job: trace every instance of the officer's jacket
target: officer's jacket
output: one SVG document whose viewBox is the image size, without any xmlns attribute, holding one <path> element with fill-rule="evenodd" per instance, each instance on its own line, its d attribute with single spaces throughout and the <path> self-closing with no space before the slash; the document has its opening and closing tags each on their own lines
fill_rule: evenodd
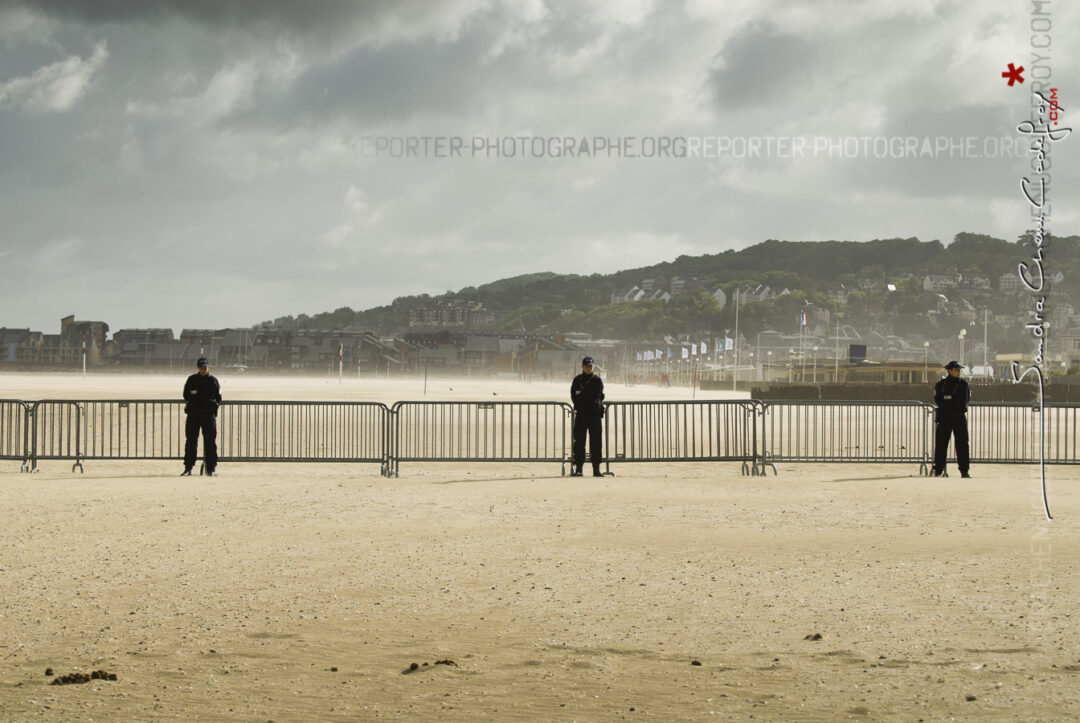
<svg viewBox="0 0 1080 723">
<path fill-rule="evenodd" d="M 604 385 L 599 375 L 581 373 L 574 378 L 571 387 L 571 397 L 574 409 L 580 413 L 603 415 Z"/>
<path fill-rule="evenodd" d="M 970 398 L 970 388 L 967 381 L 961 378 L 955 378 L 950 375 L 942 379 L 935 384 L 935 402 L 937 406 L 939 416 L 944 415 L 953 416 L 965 414 Z"/>
<path fill-rule="evenodd" d="M 221 402 L 220 386 L 218 380 L 210 374 L 202 375 L 196 373 L 188 377 L 183 389 L 183 397 L 186 403 L 185 411 L 189 413 L 210 412 L 215 414 Z"/>
</svg>

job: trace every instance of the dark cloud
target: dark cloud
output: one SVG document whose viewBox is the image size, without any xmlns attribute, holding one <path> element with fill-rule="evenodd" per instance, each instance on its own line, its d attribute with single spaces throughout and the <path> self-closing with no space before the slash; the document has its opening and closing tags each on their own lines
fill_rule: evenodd
<svg viewBox="0 0 1080 723">
<path fill-rule="evenodd" d="M 717 104 L 722 108 L 736 109 L 749 105 L 783 100 L 784 93 L 811 77 L 818 52 L 813 44 L 796 35 L 781 32 L 771 25 L 752 26 L 729 40 L 716 58 L 717 66 L 710 73 L 709 84 Z"/>
<path fill-rule="evenodd" d="M 300 30 L 318 27 L 330 27 L 361 18 L 377 18 L 393 10 L 398 3 L 393 0 L 374 0 L 363 2 L 351 0 L 320 0 L 316 2 L 296 2 L 292 0 L 260 0 L 253 2 L 242 0 L 8 0 L 3 4 L 11 6 L 23 6 L 55 18 L 91 24 L 139 22 L 157 22 L 172 16 L 179 17 L 193 23 L 214 27 L 247 25 L 259 22 L 268 22 Z"/>
<path fill-rule="evenodd" d="M 477 99 L 491 87 L 483 82 L 492 70 L 481 65 L 482 45 L 460 41 L 452 44 L 433 43 L 400 45 L 383 48 L 362 47 L 312 66 L 285 88 L 263 87 L 260 102 L 230 119 L 235 122 L 267 125 L 332 122 L 343 117 L 361 122 L 376 121 L 403 121 L 420 113 L 434 114 L 455 113 L 477 107 Z"/>
</svg>

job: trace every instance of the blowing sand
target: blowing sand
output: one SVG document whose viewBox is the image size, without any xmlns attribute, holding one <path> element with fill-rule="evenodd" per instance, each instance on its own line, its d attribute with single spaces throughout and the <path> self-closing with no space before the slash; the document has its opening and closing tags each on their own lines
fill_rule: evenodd
<svg viewBox="0 0 1080 723">
<path fill-rule="evenodd" d="M 1050 467 L 1052 523 L 1040 515 L 1037 470 L 1026 466 L 976 466 L 974 479 L 927 479 L 906 465 L 781 465 L 777 476 L 743 478 L 738 464 L 612 465 L 618 477 L 561 478 L 559 465 L 492 464 L 478 465 L 402 464 L 400 479 L 381 479 L 376 465 L 222 464 L 219 478 L 179 478 L 177 463 L 90 461 L 80 476 L 62 462 L 43 462 L 38 475 L 19 474 L 17 462 L 0 462 L 0 716 L 8 720 L 44 719 L 363 720 L 378 718 L 488 720 L 730 719 L 787 720 L 1065 720 L 1080 711 L 1079 468 Z M 0 375 L 0 398 L 174 397 L 182 378 L 93 378 L 93 393 L 77 378 Z M 222 379 L 226 399 L 354 399 L 326 380 L 256 380 Z M 527 385 L 473 381 L 462 392 L 563 400 L 568 384 Z M 687 391 L 611 385 L 611 398 L 687 398 Z M 98 670 L 116 673 L 117 680 L 51 687 L 55 676 Z M 352 381 L 383 402 L 420 397 L 420 391 Z"/>
</svg>

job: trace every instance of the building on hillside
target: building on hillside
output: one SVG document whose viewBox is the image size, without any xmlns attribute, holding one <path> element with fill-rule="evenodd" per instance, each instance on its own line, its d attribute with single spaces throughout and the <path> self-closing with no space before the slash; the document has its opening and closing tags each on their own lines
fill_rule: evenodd
<svg viewBox="0 0 1080 723">
<path fill-rule="evenodd" d="M 929 274 L 924 277 L 923 282 L 923 289 L 927 291 L 942 292 L 959 287 L 959 277 L 950 275 Z"/>
<path fill-rule="evenodd" d="M 686 278 L 677 276 L 673 276 L 669 285 L 669 290 L 672 296 L 682 293 L 693 291 L 701 286 L 697 277 Z"/>
<path fill-rule="evenodd" d="M 727 302 L 727 294 L 720 288 L 718 288 L 712 292 L 712 295 L 721 310 L 726 306 Z"/>
<path fill-rule="evenodd" d="M 672 297 L 670 293 L 661 289 L 654 288 L 649 290 L 635 285 L 626 291 L 620 292 L 613 292 L 611 296 L 611 303 L 632 303 L 642 301 L 661 301 L 665 303 L 669 302 Z"/>
<path fill-rule="evenodd" d="M 970 275 L 966 276 L 962 276 L 959 285 L 961 288 L 970 289 L 978 291 L 989 291 L 991 287 L 989 278 L 978 275 Z"/>
<path fill-rule="evenodd" d="M 1002 292 L 1016 292 L 1022 290 L 1022 283 L 1017 271 L 1011 271 L 1002 274 L 998 279 L 998 290 Z"/>
<path fill-rule="evenodd" d="M 611 303 L 632 303 L 639 300 L 646 292 L 640 287 L 635 285 L 622 292 L 616 291 L 611 294 Z"/>
<path fill-rule="evenodd" d="M 839 288 L 835 288 L 827 292 L 827 297 L 829 300 L 842 305 L 847 304 L 852 291 L 841 284 Z"/>
<path fill-rule="evenodd" d="M 412 306 L 409 310 L 409 327 L 417 328 L 479 327 L 489 325 L 497 319 L 494 312 L 485 308 L 481 302 L 465 300 L 453 300 Z"/>
</svg>

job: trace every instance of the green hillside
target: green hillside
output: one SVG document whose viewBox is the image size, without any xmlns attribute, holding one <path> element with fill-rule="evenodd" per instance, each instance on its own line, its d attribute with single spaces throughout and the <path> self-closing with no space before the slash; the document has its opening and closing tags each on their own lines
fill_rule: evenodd
<svg viewBox="0 0 1080 723">
<path fill-rule="evenodd" d="M 310 316 L 282 317 L 262 324 L 289 328 L 368 329 L 384 334 L 401 333 L 409 328 L 409 310 L 417 306 L 466 301 L 479 303 L 496 313 L 495 321 L 479 328 L 486 330 L 542 332 L 577 331 L 620 338 L 653 338 L 661 334 L 708 332 L 730 327 L 734 324 L 733 290 L 743 284 L 762 284 L 791 293 L 771 302 L 742 305 L 740 320 L 750 327 L 788 330 L 808 304 L 854 324 L 901 333 L 918 333 L 927 321 L 926 311 L 937 303 L 938 294 L 922 290 L 926 274 L 987 278 L 992 287 L 980 295 L 980 305 L 1000 312 L 1016 301 L 994 297 L 1000 275 L 1016 272 L 1017 264 L 1033 256 L 1030 231 L 1013 242 L 978 234 L 960 232 L 949 245 L 912 238 L 819 242 L 768 240 L 745 249 L 695 257 L 685 256 L 650 266 L 587 276 L 543 272 L 521 275 L 434 296 L 424 295 L 399 297 L 389 305 L 358 311 L 346 307 Z M 1068 280 L 1080 280 L 1080 236 L 1050 239 L 1044 246 L 1047 271 L 1060 270 Z M 668 290 L 676 277 L 684 281 L 687 289 L 670 300 L 612 304 L 612 293 L 623 293 L 647 279 L 656 279 L 659 287 Z M 729 304 L 721 310 L 711 294 L 718 288 L 728 293 Z M 828 293 L 842 289 L 852 292 L 845 304 L 833 300 Z M 1080 285 L 1067 283 L 1055 291 L 1076 303 L 1069 289 Z"/>
</svg>

